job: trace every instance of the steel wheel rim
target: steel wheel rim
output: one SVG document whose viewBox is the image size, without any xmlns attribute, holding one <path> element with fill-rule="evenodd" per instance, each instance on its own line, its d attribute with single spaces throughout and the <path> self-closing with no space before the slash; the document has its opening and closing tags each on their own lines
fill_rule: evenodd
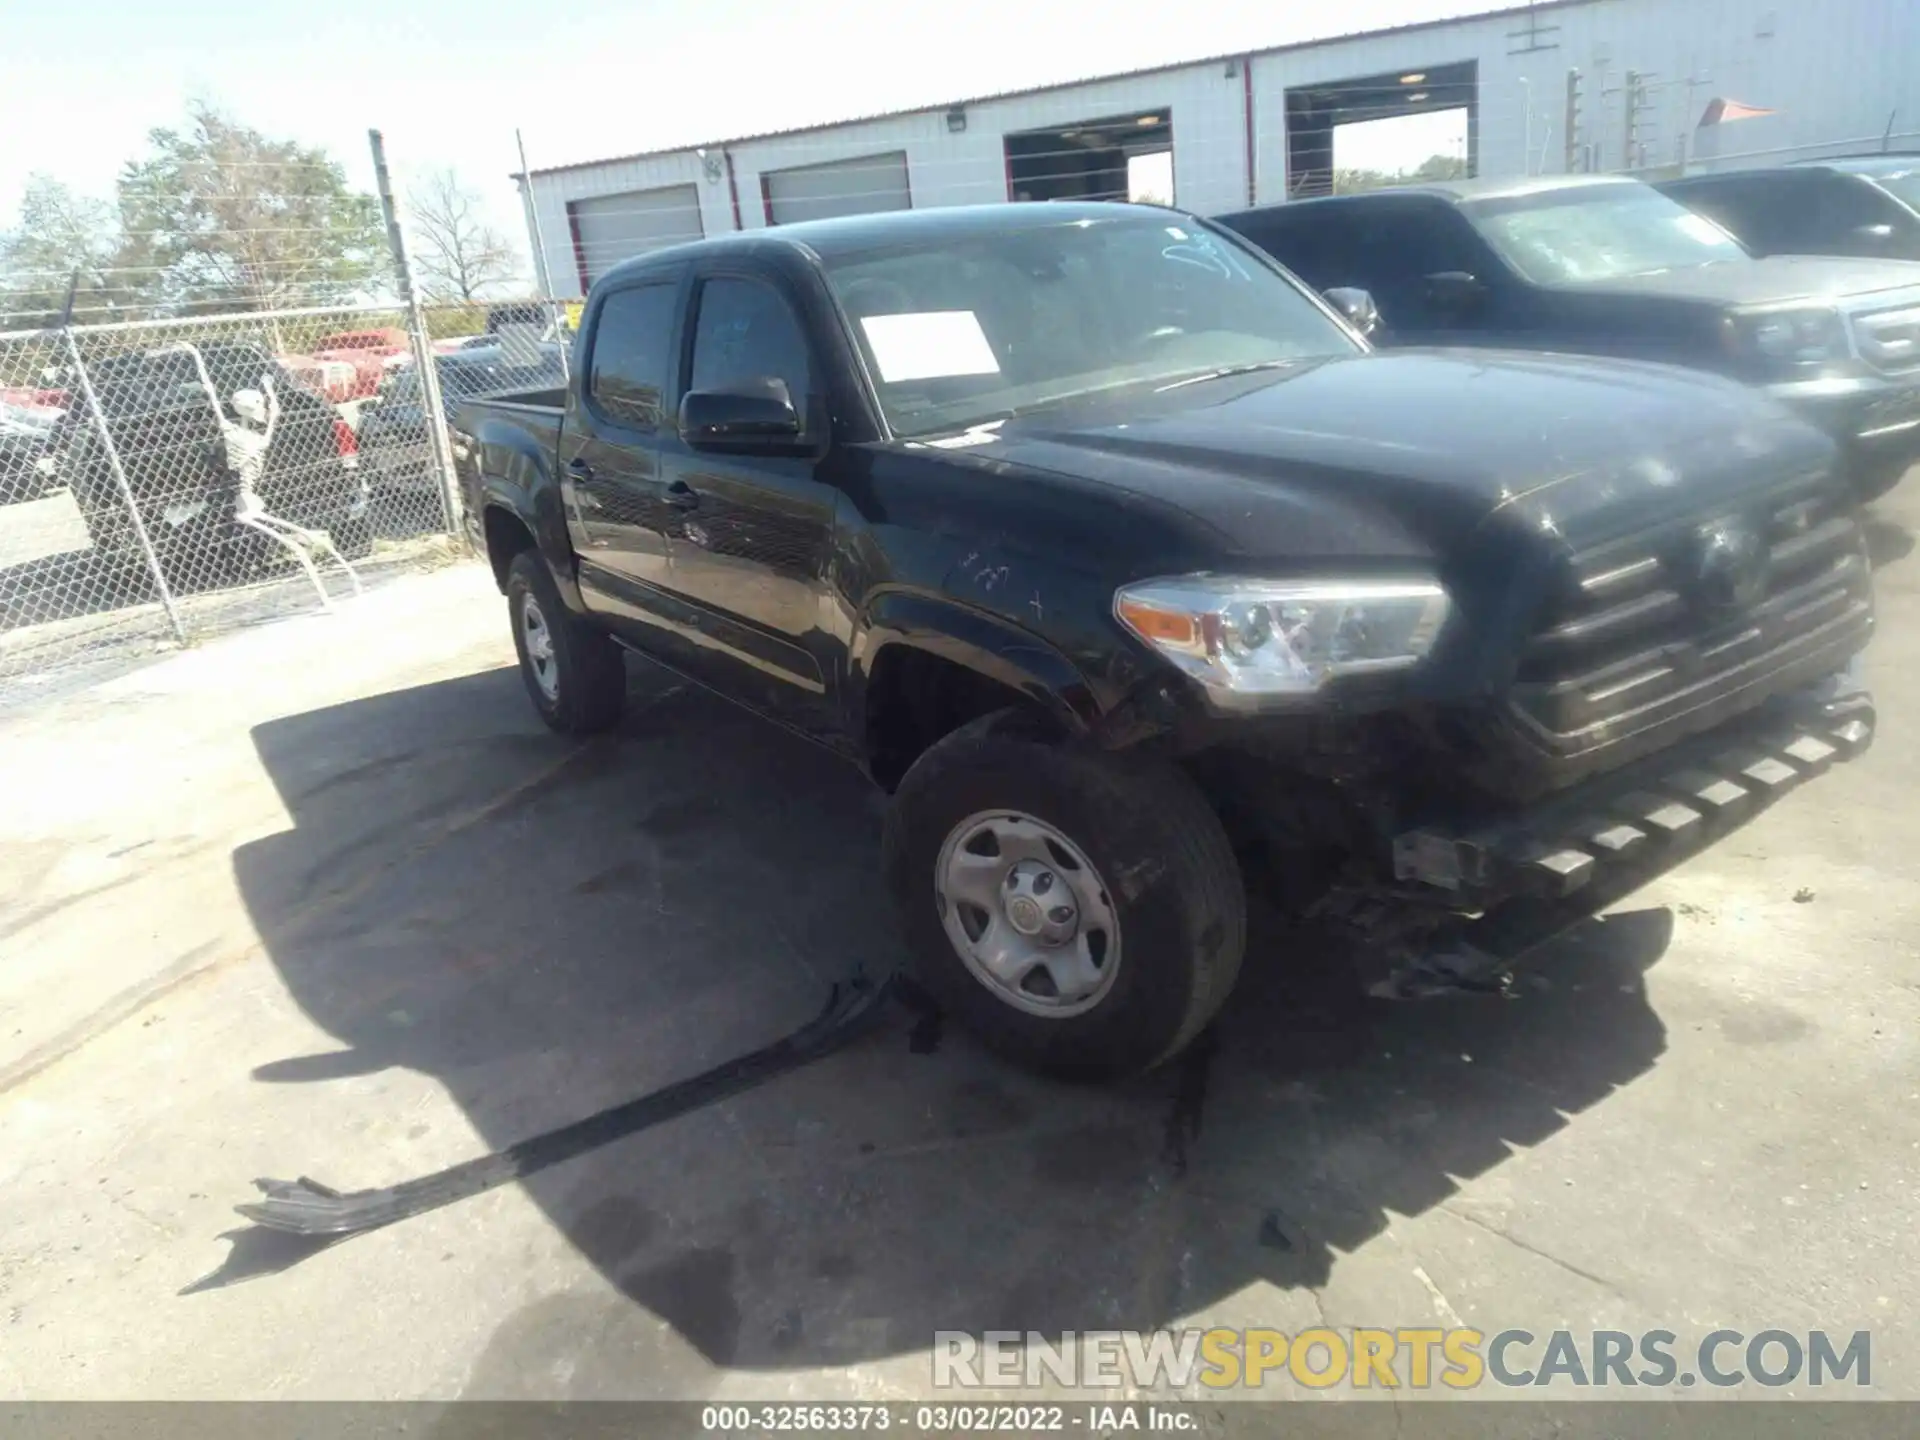
<svg viewBox="0 0 1920 1440">
<path fill-rule="evenodd" d="M 950 830 L 936 860 L 934 882 L 940 918 L 951 945 L 971 974 L 1004 1002 L 1026 1013 L 1052 1019 L 1067 1019 L 1090 1011 L 1110 994 L 1122 961 L 1120 923 L 1107 886 L 1083 850 L 1052 825 L 1016 810 L 991 810 L 970 815 Z"/>
<path fill-rule="evenodd" d="M 521 613 L 521 624 L 528 665 L 543 696 L 549 701 L 558 701 L 559 684 L 552 632 L 537 601 L 530 595 L 523 598 Z"/>
</svg>

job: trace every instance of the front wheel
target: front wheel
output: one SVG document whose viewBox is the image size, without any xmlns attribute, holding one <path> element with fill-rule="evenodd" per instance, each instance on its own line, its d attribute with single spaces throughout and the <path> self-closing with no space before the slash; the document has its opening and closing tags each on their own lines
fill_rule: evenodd
<svg viewBox="0 0 1920 1440">
<path fill-rule="evenodd" d="M 582 735 L 608 729 L 618 721 L 624 705 L 625 673 L 622 653 L 612 638 L 577 619 L 566 607 L 543 559 L 533 550 L 517 554 L 509 569 L 507 589 L 510 619 L 522 676 L 537 711 L 549 727 L 562 734 Z"/>
<path fill-rule="evenodd" d="M 1107 1079 L 1151 1068 L 1187 1046 L 1219 1009 L 1236 980 L 1245 946 L 1245 904 L 1240 873 L 1222 825 L 1194 785 L 1171 765 L 1055 746 L 1022 731 L 1016 717 L 1004 712 L 958 730 L 928 750 L 903 780 L 886 821 L 885 854 L 889 882 L 903 910 L 916 978 L 984 1042 L 1021 1063 L 1068 1079 Z"/>
</svg>

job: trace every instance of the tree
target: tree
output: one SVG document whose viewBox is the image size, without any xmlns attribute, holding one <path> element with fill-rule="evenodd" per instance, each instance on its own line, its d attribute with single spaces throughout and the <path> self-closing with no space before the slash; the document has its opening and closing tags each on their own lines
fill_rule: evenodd
<svg viewBox="0 0 1920 1440">
<path fill-rule="evenodd" d="M 70 283 L 75 284 L 75 315 L 92 320 L 124 318 L 137 299 L 139 274 L 120 269 L 124 244 L 112 205 L 80 195 L 48 176 L 34 175 L 28 180 L 15 228 L 0 235 L 0 314 L 11 317 L 7 323 L 21 328 L 56 324 Z"/>
<path fill-rule="evenodd" d="M 411 193 L 411 227 L 418 242 L 413 261 L 422 289 L 430 299 L 442 302 L 472 302 L 486 291 L 518 276 L 518 263 L 508 239 L 481 217 L 477 196 L 461 185 L 452 169 L 432 172 Z"/>
<path fill-rule="evenodd" d="M 1359 168 L 1334 170 L 1331 190 L 1337 194 L 1348 194 L 1405 184 L 1466 178 L 1469 173 L 1464 157 L 1436 152 L 1411 170 L 1402 169 L 1390 172 L 1381 170 Z"/>
<path fill-rule="evenodd" d="M 1340 168 L 1333 171 L 1332 194 L 1347 194 L 1387 187 L 1400 182 L 1401 177 L 1397 174 L 1372 169 L 1358 168 Z"/>
<path fill-rule="evenodd" d="M 151 156 L 126 165 L 119 183 L 120 211 L 130 254 L 153 269 L 155 298 L 171 308 L 195 311 L 226 309 L 256 310 L 343 302 L 370 289 L 385 289 L 390 272 L 383 225 L 375 198 L 349 189 L 341 166 L 320 149 L 270 139 L 202 102 L 194 103 L 184 130 L 156 129 L 150 133 Z"/>
<path fill-rule="evenodd" d="M 1411 172 L 1409 178 L 1415 181 L 1442 181 L 1466 178 L 1468 174 L 1467 162 L 1463 156 L 1436 153 L 1425 160 Z"/>
</svg>

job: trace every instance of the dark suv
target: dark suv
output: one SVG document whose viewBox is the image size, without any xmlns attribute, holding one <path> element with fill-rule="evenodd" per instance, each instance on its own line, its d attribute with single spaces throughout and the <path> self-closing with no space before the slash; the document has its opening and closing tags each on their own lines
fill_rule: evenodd
<svg viewBox="0 0 1920 1440">
<path fill-rule="evenodd" d="M 328 531 L 343 554 L 358 559 L 372 549 L 367 487 L 357 468 L 354 435 L 330 404 L 307 387 L 261 343 L 251 340 L 218 340 L 111 354 L 88 361 L 88 371 L 112 445 L 111 454 L 84 406 L 67 408 L 47 444 L 59 480 L 69 486 L 95 548 L 102 554 L 135 561 L 142 553 L 141 537 L 130 522 L 129 499 L 138 507 L 145 537 L 170 584 L 182 589 L 240 580 L 281 554 L 269 539 L 234 520 L 240 485 L 223 445 L 222 420 L 233 419 L 232 396 L 272 380 L 280 411 L 258 486 L 259 499 L 270 513 L 286 521 Z"/>
<path fill-rule="evenodd" d="M 1755 255 L 1821 255 L 1920 260 L 1920 154 L 1893 154 L 1829 159 L 1777 167 L 1704 174 L 1662 183 L 1658 189 L 1722 226 Z"/>
<path fill-rule="evenodd" d="M 1463 181 L 1304 201 L 1220 217 L 1319 289 L 1361 288 L 1368 296 L 1334 296 L 1352 316 L 1377 306 L 1382 344 L 1497 346 L 1654 360 L 1710 370 L 1763 387 L 1840 441 L 1855 494 L 1868 499 L 1891 488 L 1920 455 L 1920 264 L 1889 259 L 1755 258 L 1718 226 L 1645 183 L 1618 177 L 1554 176 L 1501 182 Z"/>
</svg>

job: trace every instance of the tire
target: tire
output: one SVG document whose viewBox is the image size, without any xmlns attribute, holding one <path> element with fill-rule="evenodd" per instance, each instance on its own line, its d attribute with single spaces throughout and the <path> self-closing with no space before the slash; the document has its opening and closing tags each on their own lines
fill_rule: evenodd
<svg viewBox="0 0 1920 1440">
<path fill-rule="evenodd" d="M 1195 785 L 1170 764 L 1049 745 L 1021 725 L 1017 712 L 1003 711 L 961 728 L 926 751 L 905 775 L 886 818 L 883 852 L 888 883 L 903 914 L 914 978 L 988 1046 L 1031 1068 L 1066 1079 L 1106 1080 L 1149 1069 L 1171 1058 L 1196 1037 L 1222 1005 L 1237 979 L 1245 948 L 1246 914 L 1242 878 L 1224 828 Z M 962 947 L 985 915 L 997 934 L 1016 946 L 1015 969 L 1036 953 L 1055 958 L 1088 989 L 1077 997 L 1055 986 L 1049 966 L 1034 965 L 1017 988 L 988 979 Z M 1020 936 L 1016 922 L 1019 889 L 1038 897 L 1039 873 L 1050 873 L 1082 910 L 1064 942 L 1060 933 Z M 1004 908 L 997 916 L 963 898 L 943 901 L 941 876 L 976 864 Z M 1028 821 L 1066 842 L 1043 839 L 1038 853 Z"/>
<path fill-rule="evenodd" d="M 523 681 L 542 720 L 557 733 L 580 736 L 606 730 L 618 722 L 624 706 L 626 679 L 622 651 L 610 637 L 580 621 L 568 610 L 543 559 L 532 549 L 515 555 L 508 573 L 507 594 L 510 619 Z M 545 666 L 530 649 L 534 637 L 544 632 L 550 652 Z"/>
</svg>

